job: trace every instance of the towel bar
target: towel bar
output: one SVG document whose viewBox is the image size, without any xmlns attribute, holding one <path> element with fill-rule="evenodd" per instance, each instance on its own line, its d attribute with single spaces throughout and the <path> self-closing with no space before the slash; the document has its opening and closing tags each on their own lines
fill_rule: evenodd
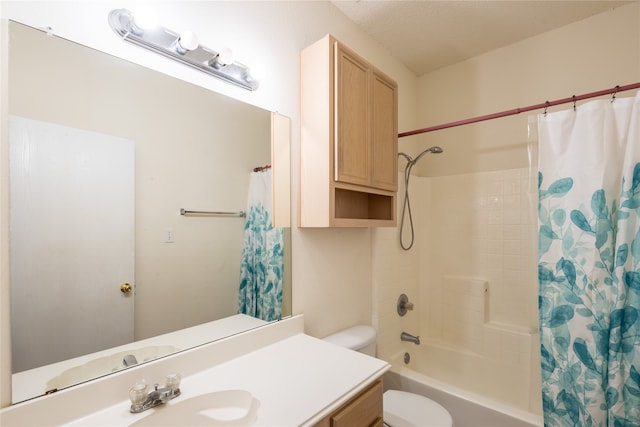
<svg viewBox="0 0 640 427">
<path fill-rule="evenodd" d="M 246 217 L 246 212 L 242 211 L 233 212 L 221 211 L 207 211 L 191 210 L 187 210 L 181 207 L 180 211 L 180 215 L 190 215 L 213 216 L 225 216 L 242 217 Z"/>
</svg>

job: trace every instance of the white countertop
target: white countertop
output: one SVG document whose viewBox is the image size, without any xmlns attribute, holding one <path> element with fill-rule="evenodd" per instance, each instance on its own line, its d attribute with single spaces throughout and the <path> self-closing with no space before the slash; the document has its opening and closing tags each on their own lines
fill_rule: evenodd
<svg viewBox="0 0 640 427">
<path fill-rule="evenodd" d="M 129 413 L 128 389 L 121 389 L 132 380 L 131 372 L 127 373 L 127 383 L 119 382 L 116 396 L 122 396 L 121 400 L 112 401 L 84 416 L 70 418 L 62 424 L 70 426 L 126 426 L 161 411 L 170 409 L 186 399 L 210 392 L 239 389 L 249 391 L 259 402 L 256 421 L 251 425 L 262 426 L 305 426 L 312 425 L 336 409 L 363 389 L 391 367 L 387 362 L 305 335 L 299 330 L 270 343 L 266 342 L 243 354 L 220 361 L 212 361 L 210 365 L 199 371 L 185 369 L 181 387 L 182 394 L 166 404 L 139 414 Z M 39 410 L 27 401 L 20 412 L 20 417 L 2 417 L 3 425 L 30 425 L 26 415 Z M 244 345 L 248 341 L 259 342 L 263 339 L 257 334 L 265 334 L 264 328 L 259 328 L 253 336 L 249 333 L 242 334 Z M 187 362 L 195 357 L 215 359 L 210 347 L 208 351 L 192 352 Z M 42 410 L 60 409 L 60 402 L 50 401 Z M 171 367 L 182 366 L 179 353 L 171 363 Z M 145 375 L 145 370 L 141 369 L 138 375 Z M 149 383 L 154 378 L 145 378 Z M 99 392 L 94 399 L 100 399 Z M 47 402 L 47 396 L 41 400 Z"/>
<path fill-rule="evenodd" d="M 165 405 L 137 414 L 130 414 L 128 399 L 118 404 L 68 424 L 68 426 L 103 426 L 128 425 L 157 411 L 163 411 L 185 399 L 213 391 L 240 389 L 249 391 L 260 402 L 254 426 L 294 426 L 311 425 L 338 407 L 350 397 L 356 394 L 374 379 L 382 375 L 389 366 L 386 362 L 347 350 L 303 334 L 299 334 L 259 350 L 183 379 L 181 387 L 182 394 Z"/>
</svg>

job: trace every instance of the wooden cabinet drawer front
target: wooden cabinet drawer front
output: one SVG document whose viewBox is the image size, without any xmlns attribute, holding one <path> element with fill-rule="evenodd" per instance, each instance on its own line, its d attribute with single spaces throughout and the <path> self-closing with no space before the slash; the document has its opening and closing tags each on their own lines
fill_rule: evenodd
<svg viewBox="0 0 640 427">
<path fill-rule="evenodd" d="M 382 425 L 382 384 L 380 380 L 375 382 L 372 386 L 361 393 L 352 401 L 342 408 L 335 414 L 331 418 L 331 427 L 368 427 Z"/>
</svg>

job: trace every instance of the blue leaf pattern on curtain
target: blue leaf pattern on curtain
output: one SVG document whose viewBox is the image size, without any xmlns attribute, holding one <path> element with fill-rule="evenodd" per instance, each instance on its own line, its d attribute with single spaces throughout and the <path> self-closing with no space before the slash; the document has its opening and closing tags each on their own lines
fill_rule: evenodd
<svg viewBox="0 0 640 427">
<path fill-rule="evenodd" d="M 281 316 L 284 261 L 284 230 L 279 227 L 273 227 L 271 215 L 271 170 L 260 172 L 251 172 L 250 182 L 241 267 L 238 306 L 238 313 L 246 314 L 267 321 L 279 320 Z"/>
<path fill-rule="evenodd" d="M 634 98 L 590 102 L 575 111 L 561 112 L 539 117 L 539 263 L 538 268 L 543 410 L 546 427 L 575 426 L 640 426 L 640 107 L 640 93 Z"/>
</svg>

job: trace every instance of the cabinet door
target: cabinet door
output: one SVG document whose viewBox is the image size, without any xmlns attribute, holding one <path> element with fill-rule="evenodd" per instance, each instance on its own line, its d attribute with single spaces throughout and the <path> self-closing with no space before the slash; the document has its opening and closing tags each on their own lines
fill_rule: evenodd
<svg viewBox="0 0 640 427">
<path fill-rule="evenodd" d="M 382 381 L 377 381 L 368 389 L 364 391 L 352 401 L 331 416 L 331 427 L 369 427 L 382 425 L 383 406 Z"/>
<path fill-rule="evenodd" d="M 375 188 L 397 191 L 397 113 L 396 109 L 397 101 L 397 88 L 395 83 L 379 73 L 374 72 L 371 100 L 372 110 L 372 123 L 371 184 Z"/>
<path fill-rule="evenodd" d="M 369 72 L 367 64 L 336 42 L 335 46 L 336 58 L 336 80 L 335 143 L 334 149 L 335 173 L 336 181 L 360 185 L 370 185 L 370 127 Z"/>
</svg>

